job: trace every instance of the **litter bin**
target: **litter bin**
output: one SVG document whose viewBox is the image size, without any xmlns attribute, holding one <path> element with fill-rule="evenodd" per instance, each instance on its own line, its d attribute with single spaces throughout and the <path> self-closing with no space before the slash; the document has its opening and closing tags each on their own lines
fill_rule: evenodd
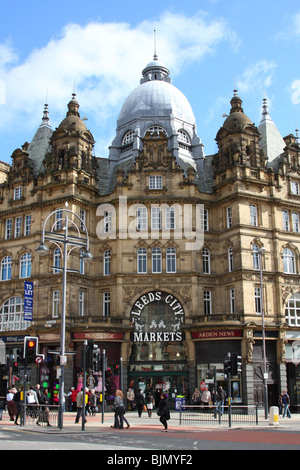
<svg viewBox="0 0 300 470">
<path fill-rule="evenodd" d="M 179 395 L 175 397 L 175 410 L 179 411 L 180 410 L 180 406 L 181 404 L 181 409 L 184 409 L 183 406 L 184 405 L 186 404 L 185 396 L 179 396 Z"/>
<path fill-rule="evenodd" d="M 278 425 L 279 423 L 279 408 L 275 406 L 271 407 L 270 406 L 269 413 L 269 425 Z"/>
</svg>

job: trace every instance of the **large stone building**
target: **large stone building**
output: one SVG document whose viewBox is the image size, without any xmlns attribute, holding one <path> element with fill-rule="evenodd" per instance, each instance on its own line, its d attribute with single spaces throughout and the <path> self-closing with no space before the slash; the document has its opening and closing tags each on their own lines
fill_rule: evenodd
<svg viewBox="0 0 300 470">
<path fill-rule="evenodd" d="M 299 287 L 300 211 L 300 150 L 297 133 L 282 139 L 268 112 L 267 100 L 263 101 L 261 124 L 257 128 L 243 111 L 242 101 L 235 90 L 222 127 L 216 130 L 218 153 L 205 157 L 192 109 L 184 95 L 172 85 L 168 70 L 156 57 L 143 69 L 141 82 L 125 101 L 117 122 L 116 136 L 111 145 L 108 158 L 94 157 L 94 138 L 79 115 L 79 105 L 74 94 L 69 104 L 66 117 L 53 131 L 46 104 L 42 122 L 31 142 L 14 151 L 11 165 L 0 164 L 1 233 L 0 334 L 9 356 L 23 346 L 24 335 L 39 336 L 40 352 L 45 355 L 45 363 L 31 368 L 31 380 L 55 388 L 57 381 L 57 355 L 51 353 L 59 351 L 62 301 L 62 254 L 58 245 L 49 243 L 49 256 L 40 258 L 35 250 L 41 242 L 43 224 L 51 213 L 48 231 L 63 233 L 65 205 L 81 219 L 77 230 L 73 222 L 69 232 L 84 238 L 87 227 L 93 260 L 89 265 L 83 264 L 79 248 L 72 250 L 68 257 L 66 301 L 66 351 L 76 353 L 69 356 L 65 372 L 65 388 L 81 385 L 81 353 L 85 339 L 93 339 L 107 355 L 109 369 L 107 389 L 109 395 L 118 384 L 116 367 L 122 358 L 124 387 L 169 389 L 173 406 L 175 395 L 191 392 L 205 382 L 211 388 L 215 381 L 226 388 L 223 365 L 228 353 L 242 355 L 242 371 L 232 378 L 234 401 L 249 404 L 263 402 L 263 330 L 265 334 L 269 403 L 276 404 L 278 393 L 287 387 L 294 405 L 300 403 L 297 353 L 300 337 L 300 291 Z M 24 320 L 24 281 L 33 281 L 33 321 Z"/>
</svg>

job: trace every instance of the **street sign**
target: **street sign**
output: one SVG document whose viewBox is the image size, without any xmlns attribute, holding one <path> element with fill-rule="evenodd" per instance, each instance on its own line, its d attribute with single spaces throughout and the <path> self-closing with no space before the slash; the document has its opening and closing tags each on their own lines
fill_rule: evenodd
<svg viewBox="0 0 300 470">
<path fill-rule="evenodd" d="M 43 356 L 41 355 L 37 356 L 35 359 L 35 363 L 37 364 L 41 364 L 43 361 Z"/>
</svg>

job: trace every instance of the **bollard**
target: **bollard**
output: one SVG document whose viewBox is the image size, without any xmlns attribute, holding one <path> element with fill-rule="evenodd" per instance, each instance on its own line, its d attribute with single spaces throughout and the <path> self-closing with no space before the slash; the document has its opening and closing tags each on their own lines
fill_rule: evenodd
<svg viewBox="0 0 300 470">
<path fill-rule="evenodd" d="M 275 426 L 279 424 L 279 408 L 275 406 L 271 407 L 270 406 L 269 415 L 269 425 L 275 425 Z"/>
</svg>

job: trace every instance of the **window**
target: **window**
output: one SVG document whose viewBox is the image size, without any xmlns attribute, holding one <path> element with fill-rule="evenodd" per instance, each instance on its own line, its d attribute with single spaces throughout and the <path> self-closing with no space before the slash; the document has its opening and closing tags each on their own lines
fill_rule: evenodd
<svg viewBox="0 0 300 470">
<path fill-rule="evenodd" d="M 12 297 L 5 301 L 2 305 L 0 309 L 0 331 L 26 330 L 31 324 L 29 321 L 24 321 L 24 302 L 21 297 L 15 296 L 17 297 Z"/>
<path fill-rule="evenodd" d="M 157 125 L 152 125 L 154 126 L 149 127 L 146 132 L 146 133 L 148 132 L 152 134 L 154 133 L 154 132 L 159 134 L 161 132 L 166 135 L 167 135 L 167 134 L 166 130 L 162 127 Z"/>
<path fill-rule="evenodd" d="M 54 265 L 53 273 L 56 274 L 60 272 L 60 269 L 56 269 L 56 268 L 60 268 L 60 264 L 61 256 L 60 248 L 56 248 L 54 251 L 53 260 L 53 267 Z"/>
<path fill-rule="evenodd" d="M 107 317 L 110 316 L 110 294 L 109 292 L 105 292 L 104 294 L 103 292 L 103 316 Z"/>
<path fill-rule="evenodd" d="M 289 215 L 288 211 L 284 210 L 282 210 L 283 226 L 283 230 L 288 231 L 289 231 Z"/>
<path fill-rule="evenodd" d="M 158 175 L 154 176 L 149 176 L 149 189 L 152 190 L 158 189 L 162 189 L 162 176 L 157 176 Z"/>
<path fill-rule="evenodd" d="M 206 315 L 210 315 L 212 311 L 211 304 L 211 291 L 208 290 L 204 290 L 204 298 L 203 296 L 204 302 L 204 314 Z"/>
<path fill-rule="evenodd" d="M 252 226 L 257 226 L 257 206 L 255 205 L 250 204 L 250 222 Z"/>
<path fill-rule="evenodd" d="M 138 208 L 137 209 L 137 229 L 138 231 L 147 230 L 147 208 L 145 207 L 140 207 Z"/>
<path fill-rule="evenodd" d="M 228 264 L 229 272 L 232 272 L 233 270 L 233 249 L 231 245 L 228 250 Z"/>
<path fill-rule="evenodd" d="M 166 253 L 166 269 L 167 273 L 176 273 L 176 249 L 173 247 L 168 247 Z"/>
<path fill-rule="evenodd" d="M 292 221 L 293 231 L 299 233 L 299 214 L 296 212 L 292 212 Z"/>
<path fill-rule="evenodd" d="M 17 238 L 21 236 L 22 217 L 16 217 L 15 220 L 15 228 L 14 230 L 15 234 L 15 238 Z"/>
<path fill-rule="evenodd" d="M 12 219 L 7 219 L 5 222 L 5 239 L 10 239 L 12 236 Z"/>
<path fill-rule="evenodd" d="M 1 262 L 1 281 L 11 280 L 11 277 L 12 260 L 11 256 L 7 256 L 3 258 Z"/>
<path fill-rule="evenodd" d="M 175 208 L 173 207 L 166 207 L 165 212 L 165 228 L 168 229 L 174 229 L 176 228 L 175 219 Z"/>
<path fill-rule="evenodd" d="M 287 248 L 284 248 L 283 253 L 283 269 L 284 273 L 293 274 L 297 273 L 296 272 L 295 259 L 295 255 L 293 251 Z"/>
<path fill-rule="evenodd" d="M 208 249 L 206 248 L 204 248 L 202 253 L 203 267 L 203 273 L 208 274 L 210 274 L 210 253 Z"/>
<path fill-rule="evenodd" d="M 152 207 L 151 210 L 151 226 L 152 230 L 157 230 L 161 229 L 161 208 L 159 207 Z"/>
<path fill-rule="evenodd" d="M 16 187 L 14 190 L 14 200 L 20 200 L 22 196 L 22 187 L 20 186 L 21 187 Z"/>
<path fill-rule="evenodd" d="M 24 235 L 26 236 L 30 235 L 31 231 L 31 215 L 26 215 L 25 218 L 24 231 Z"/>
<path fill-rule="evenodd" d="M 230 289 L 230 313 L 233 314 L 235 313 L 235 291 L 234 289 Z"/>
<path fill-rule="evenodd" d="M 126 145 L 131 143 L 132 141 L 133 143 L 134 137 L 134 131 L 128 131 L 123 138 L 122 143 L 122 145 Z"/>
<path fill-rule="evenodd" d="M 111 232 L 112 228 L 112 212 L 110 211 L 105 211 L 104 214 L 104 233 L 108 233 Z"/>
<path fill-rule="evenodd" d="M 260 269 L 259 258 L 259 252 L 258 254 L 259 249 L 257 245 L 255 244 L 253 244 L 252 248 L 253 252 L 252 253 L 253 269 L 259 270 Z"/>
<path fill-rule="evenodd" d="M 152 272 L 155 273 L 161 273 L 162 271 L 162 260 L 161 249 L 157 247 L 154 247 L 152 251 Z"/>
<path fill-rule="evenodd" d="M 81 291 L 79 293 L 79 316 L 84 316 L 84 306 L 85 296 L 85 292 Z"/>
<path fill-rule="evenodd" d="M 26 253 L 20 257 L 20 278 L 26 278 L 31 276 L 32 259 L 32 255 L 30 253 Z"/>
<path fill-rule="evenodd" d="M 299 195 L 300 194 L 299 187 L 299 183 L 294 181 L 291 181 L 291 193 L 297 195 Z"/>
<path fill-rule="evenodd" d="M 86 210 L 82 209 L 80 209 L 80 230 L 85 230 L 86 218 Z"/>
<path fill-rule="evenodd" d="M 299 327 L 300 325 L 300 293 L 296 293 L 289 299 L 286 305 L 285 313 L 285 317 L 286 321 L 290 326 L 294 326 Z"/>
<path fill-rule="evenodd" d="M 232 225 L 232 209 L 230 206 L 226 208 L 226 216 L 227 228 L 230 228 Z"/>
<path fill-rule="evenodd" d="M 106 250 L 104 254 L 103 259 L 104 273 L 103 271 L 104 276 L 106 276 L 110 275 L 111 261 L 111 254 L 109 250 Z"/>
<path fill-rule="evenodd" d="M 85 263 L 83 259 L 84 253 L 85 255 L 85 250 L 81 248 L 80 251 L 80 268 L 79 270 L 80 274 L 85 274 Z"/>
<path fill-rule="evenodd" d="M 57 318 L 59 315 L 59 303 L 60 297 L 59 290 L 54 290 L 52 294 L 52 316 L 53 318 Z"/>
<path fill-rule="evenodd" d="M 191 144 L 189 136 L 185 130 L 181 129 L 179 130 L 178 131 L 178 141 L 189 145 Z"/>
<path fill-rule="evenodd" d="M 62 221 L 63 213 L 62 209 L 57 209 L 55 213 L 55 224 L 54 229 L 56 230 L 60 230 L 62 227 Z"/>
<path fill-rule="evenodd" d="M 146 248 L 139 248 L 137 252 L 137 272 L 140 274 L 147 273 L 147 252 Z"/>
<path fill-rule="evenodd" d="M 255 287 L 255 310 L 256 314 L 260 314 L 262 313 L 261 306 L 261 291 L 260 287 Z"/>
<path fill-rule="evenodd" d="M 208 211 L 207 209 L 203 209 L 202 211 L 201 209 L 201 227 L 203 231 L 208 231 L 209 229 L 209 224 Z"/>
</svg>

